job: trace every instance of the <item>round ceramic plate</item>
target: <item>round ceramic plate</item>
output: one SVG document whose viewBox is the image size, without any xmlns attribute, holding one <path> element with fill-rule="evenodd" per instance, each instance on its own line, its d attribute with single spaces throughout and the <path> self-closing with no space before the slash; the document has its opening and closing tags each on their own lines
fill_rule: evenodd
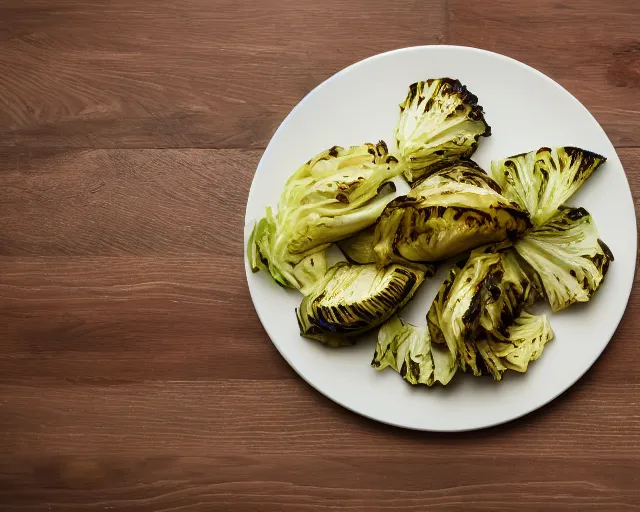
<svg viewBox="0 0 640 512">
<path fill-rule="evenodd" d="M 408 428 L 435 431 L 461 431 L 488 427 L 520 417 L 548 403 L 576 382 L 599 357 L 614 333 L 626 307 L 633 280 L 636 255 L 636 220 L 630 189 L 616 151 L 598 122 L 572 95 L 547 76 L 513 59 L 478 49 L 447 46 L 429 46 L 402 49 L 374 56 L 342 70 L 309 93 L 289 114 L 271 140 L 259 164 L 249 194 L 246 213 L 245 242 L 256 219 L 263 217 L 265 205 L 275 205 L 287 178 L 313 155 L 334 145 L 348 146 L 384 139 L 391 149 L 399 105 L 412 82 L 446 76 L 458 79 L 477 95 L 493 134 L 481 140 L 473 159 L 489 171 L 490 161 L 546 146 L 578 146 L 604 155 L 609 159 L 570 200 L 570 204 L 583 206 L 594 216 L 601 238 L 610 246 L 615 258 L 603 283 L 591 302 L 575 306 L 549 317 L 556 336 L 539 360 L 532 363 L 525 375 L 509 371 L 501 382 L 459 374 L 448 387 L 411 386 L 391 369 L 379 372 L 370 367 L 375 345 L 375 335 L 362 339 L 353 347 L 333 350 L 316 341 L 300 337 L 294 309 L 300 304 L 301 294 L 281 288 L 264 272 L 253 274 L 246 265 L 249 288 L 258 316 L 277 349 L 302 378 L 330 399 L 355 412 L 379 421 Z M 448 270 L 442 268 L 435 277 L 426 282 L 402 315 L 407 321 L 424 326 L 429 306 Z"/>
</svg>

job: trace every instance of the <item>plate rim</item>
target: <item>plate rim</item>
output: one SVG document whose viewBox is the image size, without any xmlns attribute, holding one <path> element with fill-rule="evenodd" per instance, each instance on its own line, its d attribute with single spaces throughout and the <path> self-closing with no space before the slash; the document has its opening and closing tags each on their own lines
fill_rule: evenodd
<svg viewBox="0 0 640 512">
<path fill-rule="evenodd" d="M 615 157 L 620 164 L 632 203 L 633 196 L 627 176 L 615 146 L 596 118 L 570 91 L 550 77 L 537 69 L 523 62 L 500 53 L 470 46 L 443 44 L 418 45 L 399 48 L 375 54 L 355 62 L 341 69 L 317 85 L 306 94 L 301 99 L 289 112 L 272 135 L 257 165 L 254 172 L 245 207 L 245 219 L 243 245 L 243 259 L 247 284 L 254 309 L 266 334 L 281 356 L 303 381 L 325 397 L 353 413 L 379 423 L 409 430 L 439 433 L 453 433 L 474 431 L 496 427 L 520 419 L 545 407 L 571 388 L 590 370 L 609 345 L 619 326 L 627 310 L 637 267 L 637 234 L 632 241 L 634 254 L 632 278 L 625 285 L 624 293 L 625 305 L 615 320 L 610 323 L 611 331 L 607 336 L 607 340 L 595 354 L 593 358 L 577 375 L 575 379 L 526 411 L 493 421 L 457 428 L 443 428 L 409 425 L 396 421 L 381 418 L 347 405 L 342 399 L 322 390 L 320 385 L 312 382 L 298 369 L 271 334 L 257 307 L 249 276 L 253 274 L 247 259 L 246 248 L 247 232 L 256 220 L 248 217 L 248 207 L 252 197 L 255 193 L 255 176 L 270 153 L 271 143 L 303 104 L 307 102 L 316 90 L 359 66 L 392 54 L 423 50 L 436 51 L 440 49 L 451 49 L 483 54 L 507 61 L 534 73 L 566 93 L 570 99 L 586 112 L 601 130 L 613 148 Z M 637 217 L 634 206 L 633 215 L 634 232 L 637 233 Z"/>
</svg>

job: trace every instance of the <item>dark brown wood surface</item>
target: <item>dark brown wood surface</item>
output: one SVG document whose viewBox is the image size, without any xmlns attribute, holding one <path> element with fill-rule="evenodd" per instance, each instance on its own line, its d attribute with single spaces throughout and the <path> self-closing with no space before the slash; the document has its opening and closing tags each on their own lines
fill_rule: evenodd
<svg viewBox="0 0 640 512">
<path fill-rule="evenodd" d="M 268 511 L 575 510 L 640 510 L 640 296 L 634 289 L 625 317 L 604 355 L 576 386 L 542 410 L 502 427 L 460 435 L 418 433 L 384 426 L 351 414 L 314 391 L 289 368 L 267 338 L 252 307 L 244 277 L 242 237 L 244 206 L 256 164 L 273 131 L 292 107 L 314 86 L 350 63 L 379 52 L 403 46 L 443 43 L 477 46 L 515 57 L 552 76 L 590 109 L 617 147 L 636 198 L 640 192 L 640 1 L 558 0 L 499 2 L 488 0 L 365 1 L 125 0 L 0 0 L 0 510 Z"/>
</svg>

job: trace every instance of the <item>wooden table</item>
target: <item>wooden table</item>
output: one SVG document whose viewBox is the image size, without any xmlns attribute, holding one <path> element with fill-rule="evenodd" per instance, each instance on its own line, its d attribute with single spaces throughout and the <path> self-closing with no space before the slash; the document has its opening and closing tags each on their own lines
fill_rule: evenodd
<svg viewBox="0 0 640 512">
<path fill-rule="evenodd" d="M 573 510 L 622 511 L 640 507 L 640 296 L 634 289 L 626 315 L 605 354 L 576 386 L 542 410 L 502 427 L 461 435 L 434 435 L 387 427 L 354 415 L 315 392 L 290 369 L 267 338 L 254 311 L 244 278 L 242 233 L 245 201 L 256 164 L 273 131 L 293 106 L 314 86 L 350 63 L 379 52 L 409 45 L 448 43 L 482 47 L 520 59 L 553 77 L 588 107 L 616 145 L 635 195 L 640 191 L 640 1 L 554 0 L 499 2 L 492 0 L 355 1 L 135 0 L 1 0 L 0 5 L 0 510 L 269 511 Z"/>
</svg>

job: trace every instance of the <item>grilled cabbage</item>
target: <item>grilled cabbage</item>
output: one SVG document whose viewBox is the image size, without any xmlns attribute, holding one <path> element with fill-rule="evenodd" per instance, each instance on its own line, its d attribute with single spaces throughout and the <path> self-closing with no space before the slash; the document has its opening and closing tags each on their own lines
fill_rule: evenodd
<svg viewBox="0 0 640 512">
<path fill-rule="evenodd" d="M 459 81 L 449 78 L 442 78 L 418 82 L 411 85 L 406 98 L 400 106 L 400 115 L 396 126 L 395 135 L 399 154 L 405 168 L 404 173 L 407 180 L 412 182 L 441 168 L 451 165 L 461 159 L 470 157 L 476 150 L 479 136 L 491 136 L 491 128 L 485 121 L 482 107 L 477 104 L 478 99 Z"/>
<path fill-rule="evenodd" d="M 307 294 L 324 277 L 327 267 L 325 253 L 328 244 L 310 250 L 305 253 L 294 255 L 289 253 L 281 246 L 275 245 L 277 226 L 271 208 L 266 207 L 266 216 L 257 223 L 248 241 L 248 259 L 253 272 L 257 272 L 261 269 L 269 272 L 275 281 L 279 284 L 286 287 L 293 287 L 299 289 L 303 294 Z"/>
<path fill-rule="evenodd" d="M 302 302 L 296 312 L 301 334 L 306 337 L 317 339 L 331 345 L 336 346 L 353 343 L 353 338 L 381 324 L 407 303 L 424 280 L 426 272 L 425 268 L 403 266 L 394 264 L 380 270 L 374 264 L 364 265 L 352 265 L 345 262 L 340 262 L 329 269 L 324 278 Z"/>
<path fill-rule="evenodd" d="M 376 226 L 373 241 L 376 260 L 381 266 L 393 261 L 435 262 L 450 258 L 478 246 L 518 237 L 529 227 L 528 215 L 501 195 L 499 186 L 476 165 L 471 162 L 461 162 L 453 166 L 436 172 L 419 183 L 407 195 L 398 197 L 389 203 L 383 212 Z"/>
<path fill-rule="evenodd" d="M 539 276 L 546 296 L 553 311 L 559 311 L 575 303 L 588 301 L 599 287 L 614 257 L 607 245 L 598 238 L 598 231 L 592 218 L 584 208 L 573 208 L 564 206 L 559 208 L 555 216 L 543 225 L 527 232 L 515 245 L 515 249 L 535 270 Z"/>
<path fill-rule="evenodd" d="M 476 375 L 482 375 L 482 366 L 478 364 L 478 355 L 476 340 L 484 338 L 487 333 L 494 336 L 503 338 L 508 336 L 508 329 L 519 315 L 524 307 L 532 303 L 538 295 L 535 280 L 528 269 L 523 266 L 516 253 L 506 243 L 477 249 L 473 251 L 467 261 L 455 264 L 432 304 L 427 316 L 428 327 L 433 341 L 439 343 L 446 343 L 450 352 L 455 355 L 463 372 L 468 368 Z"/>
<path fill-rule="evenodd" d="M 524 373 L 554 335 L 547 318 L 527 313 L 528 306 L 544 295 L 554 312 L 590 299 L 600 285 L 614 256 L 602 240 L 588 211 L 564 205 L 606 158 L 593 152 L 573 147 L 544 148 L 492 162 L 492 179 L 470 159 L 481 136 L 492 135 L 476 96 L 457 80 L 442 77 L 412 84 L 402 105 L 395 131 L 398 152 L 391 156 L 384 142 L 344 148 L 336 146 L 319 154 L 300 167 L 287 182 L 279 200 L 276 213 L 269 207 L 250 235 L 247 252 L 252 271 L 267 270 L 278 284 L 299 289 L 305 296 L 296 312 L 301 335 L 334 346 L 350 344 L 359 336 L 381 325 L 372 364 L 378 371 L 390 366 L 411 384 L 448 384 L 458 369 L 500 380 L 507 369 Z M 429 309 L 425 329 L 408 324 L 397 315 L 424 280 L 435 272 L 433 264 L 464 253 L 469 256 L 454 265 Z M 326 250 L 335 242 L 348 260 L 327 269 Z M 402 173 L 413 188 L 398 198 L 393 180 Z"/>
<path fill-rule="evenodd" d="M 476 342 L 477 349 L 487 373 L 493 376 L 495 380 L 500 381 L 504 372 L 509 369 L 523 373 L 527 370 L 529 362 L 536 360 L 540 357 L 547 342 L 553 340 L 554 334 L 546 316 L 536 316 L 526 312 L 522 313 L 508 329 L 507 336 L 499 339 L 489 335 L 484 339 Z"/>
<path fill-rule="evenodd" d="M 550 219 L 556 212 L 558 207 L 564 204 L 601 164 L 605 162 L 606 158 L 595 153 L 574 147 L 560 147 L 553 150 L 545 147 L 531 152 L 492 162 L 492 175 L 502 188 L 505 196 L 518 204 L 530 214 L 532 222 L 535 226 L 540 226 Z"/>
<path fill-rule="evenodd" d="M 381 141 L 377 145 L 367 144 L 346 149 L 337 146 L 321 153 L 299 168 L 287 182 L 279 201 L 277 215 L 268 207 L 265 218 L 257 223 L 249 240 L 248 253 L 251 266 L 254 271 L 264 268 L 268 269 L 274 279 L 281 285 L 300 289 L 305 293 L 309 291 L 309 283 L 313 284 L 322 276 L 325 266 L 315 266 L 330 243 L 346 238 L 374 223 L 395 192 L 395 186 L 391 180 L 402 172 L 396 159 L 388 154 L 387 146 Z"/>
<path fill-rule="evenodd" d="M 382 370 L 389 366 L 397 372 L 408 382 L 412 384 L 424 384 L 431 386 L 437 382 L 446 385 L 453 377 L 457 368 L 456 359 L 449 351 L 437 346 L 432 346 L 428 329 L 414 326 L 403 321 L 395 314 L 380 329 L 372 366 L 378 370 Z"/>
</svg>

